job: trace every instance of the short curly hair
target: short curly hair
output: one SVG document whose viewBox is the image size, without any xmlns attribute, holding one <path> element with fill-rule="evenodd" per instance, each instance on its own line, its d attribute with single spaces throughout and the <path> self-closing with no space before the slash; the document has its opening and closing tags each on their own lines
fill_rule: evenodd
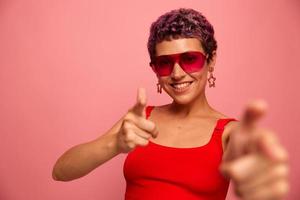
<svg viewBox="0 0 300 200">
<path fill-rule="evenodd" d="M 151 60 L 155 57 L 156 53 L 156 44 L 165 40 L 169 41 L 173 39 L 183 38 L 198 38 L 206 54 L 208 54 L 208 63 L 212 59 L 212 55 L 213 51 L 217 49 L 217 43 L 214 37 L 214 31 L 213 27 L 203 15 L 199 12 L 193 9 L 189 8 L 180 8 L 178 9 L 172 10 L 160 16 L 156 21 L 151 24 L 150 30 L 150 34 L 148 40 L 147 46 L 149 55 Z"/>
</svg>

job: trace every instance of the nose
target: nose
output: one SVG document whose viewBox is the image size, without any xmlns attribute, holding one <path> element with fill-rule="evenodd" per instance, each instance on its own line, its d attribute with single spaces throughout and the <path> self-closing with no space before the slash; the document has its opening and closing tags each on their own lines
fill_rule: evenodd
<svg viewBox="0 0 300 200">
<path fill-rule="evenodd" d="M 186 73 L 177 62 L 174 64 L 173 70 L 171 74 L 171 77 L 174 79 L 179 79 L 183 78 L 186 74 Z"/>
</svg>

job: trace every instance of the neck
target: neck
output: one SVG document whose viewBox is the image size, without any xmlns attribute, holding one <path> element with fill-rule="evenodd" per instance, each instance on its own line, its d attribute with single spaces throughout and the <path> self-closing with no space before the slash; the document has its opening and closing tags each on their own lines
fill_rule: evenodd
<svg viewBox="0 0 300 200">
<path fill-rule="evenodd" d="M 207 116 L 216 111 L 209 105 L 204 91 L 203 93 L 192 101 L 187 104 L 179 104 L 175 101 L 172 102 L 169 106 L 170 112 L 174 115 L 180 118 L 188 118 L 198 116 Z"/>
</svg>

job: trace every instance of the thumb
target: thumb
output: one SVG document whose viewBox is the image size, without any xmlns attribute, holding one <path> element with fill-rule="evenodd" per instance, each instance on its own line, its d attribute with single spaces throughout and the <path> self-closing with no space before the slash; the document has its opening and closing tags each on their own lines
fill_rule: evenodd
<svg viewBox="0 0 300 200">
<path fill-rule="evenodd" d="M 147 104 L 147 100 L 145 88 L 139 87 L 137 92 L 137 96 L 136 103 L 132 108 L 131 111 L 137 115 L 139 116 L 146 117 L 145 110 L 145 108 Z"/>
</svg>

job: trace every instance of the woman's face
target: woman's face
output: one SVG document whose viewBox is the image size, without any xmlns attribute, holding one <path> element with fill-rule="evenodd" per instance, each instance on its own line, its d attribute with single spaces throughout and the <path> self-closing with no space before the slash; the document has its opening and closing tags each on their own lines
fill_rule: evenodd
<svg viewBox="0 0 300 200">
<path fill-rule="evenodd" d="M 157 75 L 159 82 L 164 90 L 164 91 L 168 93 L 171 98 L 173 98 L 176 103 L 181 104 L 187 104 L 193 101 L 199 97 L 204 94 L 208 76 L 208 70 L 212 71 L 215 63 L 215 59 L 216 55 L 215 54 L 209 64 L 205 61 L 203 68 L 199 71 L 190 73 L 186 73 L 180 66 L 178 63 L 175 63 L 172 73 L 168 76 L 161 76 L 161 77 Z M 188 51 L 200 51 L 205 55 L 204 51 L 200 42 L 197 38 L 179 38 L 181 39 L 176 39 L 169 41 L 164 41 L 160 43 L 156 44 L 156 56 L 172 54 L 180 53 Z M 179 91 L 170 84 L 174 83 L 191 82 L 192 80 L 192 83 L 188 85 L 186 89 Z"/>
</svg>

